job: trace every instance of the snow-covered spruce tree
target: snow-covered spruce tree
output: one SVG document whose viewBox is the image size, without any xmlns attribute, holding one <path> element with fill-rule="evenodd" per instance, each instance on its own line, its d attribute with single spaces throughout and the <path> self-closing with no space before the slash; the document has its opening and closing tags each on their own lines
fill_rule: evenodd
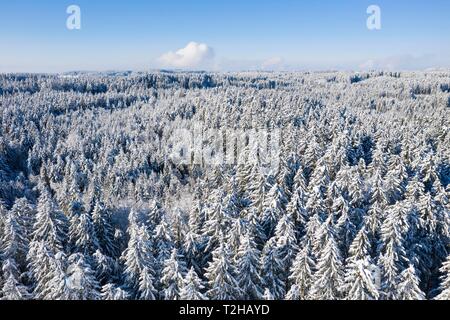
<svg viewBox="0 0 450 320">
<path fill-rule="evenodd" d="M 308 299 L 311 286 L 313 282 L 313 274 L 315 270 L 315 263 L 311 255 L 311 246 L 309 241 L 305 241 L 301 244 L 303 245 L 302 249 L 298 252 L 290 270 L 290 274 L 289 279 L 291 286 L 286 296 L 286 299 L 291 300 L 304 300 Z"/>
<path fill-rule="evenodd" d="M 270 289 L 266 288 L 264 291 L 263 300 L 272 301 L 276 300 L 275 298 L 270 291 Z"/>
<path fill-rule="evenodd" d="M 384 216 L 384 212 L 385 212 L 379 204 L 375 203 L 368 209 L 368 210 L 363 222 L 364 226 L 366 229 L 370 238 L 373 239 L 378 237 L 380 232 L 382 221 L 382 217 Z"/>
<path fill-rule="evenodd" d="M 450 254 L 447 259 L 444 263 L 440 269 L 441 275 L 441 283 L 439 288 L 440 292 L 436 299 L 441 300 L 450 300 Z"/>
<path fill-rule="evenodd" d="M 284 270 L 286 270 L 285 277 L 283 281 L 287 281 L 286 280 L 288 276 L 287 272 L 291 266 L 294 259 L 298 251 L 297 241 L 296 236 L 296 230 L 293 217 L 288 214 L 286 214 L 281 217 L 276 226 L 275 231 L 274 237 L 276 240 L 276 246 L 279 256 L 282 257 L 282 261 Z"/>
<path fill-rule="evenodd" d="M 74 297 L 76 289 L 71 281 L 70 281 L 67 273 L 68 269 L 68 260 L 66 255 L 62 252 L 58 252 L 54 257 L 54 263 L 52 267 L 50 285 L 52 289 L 47 295 L 46 299 L 59 300 L 68 300 L 72 299 L 77 300 Z"/>
<path fill-rule="evenodd" d="M 432 245 L 433 255 L 437 258 L 433 261 L 442 261 L 446 259 L 448 248 L 447 250 L 449 233 L 448 220 L 448 209 L 446 209 L 445 204 L 437 200 L 437 197 L 433 197 L 429 192 L 420 196 L 417 204 L 420 216 L 419 220 L 419 224 L 426 234 L 426 238 Z M 440 264 L 435 266 L 435 268 L 439 268 Z"/>
<path fill-rule="evenodd" d="M 103 202 L 99 201 L 95 201 L 92 212 L 92 220 L 96 236 L 99 246 L 104 253 L 110 257 L 115 258 L 118 254 L 118 247 L 114 239 L 114 228 L 111 222 L 111 216 L 107 208 Z"/>
<path fill-rule="evenodd" d="M 161 293 L 161 297 L 166 300 L 179 300 L 180 296 L 180 289 L 183 285 L 183 281 L 184 277 L 187 272 L 187 268 L 183 259 L 184 259 L 179 253 L 177 249 L 173 249 L 170 257 L 164 261 L 164 268 L 163 268 L 160 281 L 162 290 Z"/>
<path fill-rule="evenodd" d="M 20 274 L 14 260 L 10 259 L 5 260 L 3 263 L 2 269 L 3 277 L 5 280 L 2 287 L 0 291 L 0 299 L 7 300 L 27 300 L 31 298 L 28 287 L 21 283 L 20 278 Z"/>
<path fill-rule="evenodd" d="M 318 198 L 319 197 L 324 198 L 326 194 L 327 187 L 330 183 L 330 174 L 326 164 L 322 158 L 317 161 L 317 166 L 312 173 L 309 183 L 309 191 L 310 193 L 314 192 Z"/>
<path fill-rule="evenodd" d="M 266 196 L 264 202 L 264 210 L 261 218 L 261 222 L 265 232 L 266 238 L 270 238 L 274 235 L 276 225 L 278 221 L 283 215 L 285 211 L 287 200 L 286 196 L 284 192 L 276 182 L 270 190 Z"/>
<path fill-rule="evenodd" d="M 305 151 L 304 158 L 304 171 L 307 179 L 308 181 L 312 172 L 316 167 L 316 163 L 321 157 L 323 153 L 323 151 L 320 145 L 317 140 L 316 136 L 312 134 L 311 140 L 307 142 L 307 147 Z"/>
<path fill-rule="evenodd" d="M 182 244 L 182 250 L 184 257 L 185 255 L 186 263 L 187 267 L 189 268 L 193 267 L 197 272 L 201 272 L 202 268 L 204 265 L 202 257 L 205 245 L 205 242 L 202 236 L 194 231 L 190 230 L 186 233 L 184 242 Z"/>
<path fill-rule="evenodd" d="M 95 231 L 95 227 L 93 223 L 91 214 L 85 210 L 82 204 L 77 202 L 73 202 L 71 206 L 76 206 L 79 208 L 72 210 L 77 212 L 72 216 L 70 223 L 69 236 L 70 242 L 72 246 L 72 252 L 76 253 L 77 252 L 81 253 L 85 255 L 92 255 L 95 251 L 99 249 L 99 244 L 96 232 Z"/>
<path fill-rule="evenodd" d="M 17 222 L 19 229 L 24 232 L 23 236 L 27 244 L 27 247 L 32 238 L 33 226 L 36 215 L 35 209 L 26 198 L 18 198 L 14 203 L 13 207 L 11 208 L 10 212 Z M 15 258 L 21 267 L 25 266 L 25 261 L 20 259 Z"/>
<path fill-rule="evenodd" d="M 198 276 L 194 269 L 195 268 L 191 268 L 184 278 L 182 286 L 180 292 L 180 300 L 207 300 L 207 297 L 202 293 L 205 287 L 202 281 Z"/>
<path fill-rule="evenodd" d="M 330 222 L 326 222 L 323 224 L 329 226 L 323 230 L 326 230 L 326 236 L 320 238 L 324 239 L 322 246 L 317 259 L 316 271 L 314 275 L 314 283 L 311 289 L 310 298 L 314 300 L 335 300 L 343 298 L 341 290 L 344 278 L 344 272 L 341 254 L 337 245 L 333 228 L 330 224 Z"/>
<path fill-rule="evenodd" d="M 238 217 L 236 218 L 231 218 L 231 225 L 227 231 L 226 241 L 229 246 L 231 251 L 233 252 L 237 252 L 240 245 L 241 237 L 242 235 L 247 233 L 248 224 L 246 220 L 244 218 Z M 245 216 L 247 215 L 247 211 L 245 209 L 241 211 L 241 215 Z"/>
<path fill-rule="evenodd" d="M 205 270 L 205 276 L 208 282 L 208 286 L 207 297 L 212 300 L 234 300 L 242 294 L 236 279 L 236 272 L 232 262 L 232 256 L 230 250 L 222 240 L 218 247 L 212 252 L 212 261 L 210 261 L 208 266 Z"/>
<path fill-rule="evenodd" d="M 439 180 L 439 178 L 437 174 L 438 171 L 436 167 L 436 160 L 433 151 L 431 151 L 423 157 L 420 161 L 418 165 L 419 167 L 419 173 L 427 191 L 431 190 L 433 182 L 437 180 Z"/>
<path fill-rule="evenodd" d="M 276 238 L 270 238 L 266 243 L 263 249 L 261 256 L 261 274 L 263 279 L 263 283 L 264 287 L 268 289 L 271 293 L 275 299 L 283 299 L 286 293 L 285 275 L 287 271 L 284 267 L 283 258 L 280 254 L 280 252 L 277 248 Z"/>
<path fill-rule="evenodd" d="M 381 235 L 380 254 L 378 260 L 378 264 L 381 269 L 382 281 L 381 286 L 382 298 L 391 300 L 395 300 L 399 298 L 398 291 L 398 286 L 400 278 L 400 274 L 406 267 L 408 260 L 403 243 L 404 243 L 403 233 L 407 231 L 403 214 L 402 204 L 400 203 L 390 208 L 387 214 L 387 216 L 381 227 Z"/>
<path fill-rule="evenodd" d="M 171 218 L 170 220 L 171 224 L 170 226 L 172 231 L 174 243 L 176 247 L 181 247 L 182 243 L 184 242 L 185 236 L 188 230 L 187 229 L 187 224 L 186 213 L 181 209 L 177 207 L 171 212 Z"/>
<path fill-rule="evenodd" d="M 28 250 L 29 240 L 27 236 L 27 232 L 24 221 L 21 221 L 21 217 L 16 210 L 10 210 L 6 215 L 3 224 L 3 230 L 2 235 L 0 241 L 0 254 L 1 260 L 11 259 L 20 266 L 25 266 L 25 262 L 27 250 Z"/>
<path fill-rule="evenodd" d="M 387 205 L 389 201 L 386 190 L 385 189 L 383 180 L 381 170 L 377 170 L 374 174 L 373 179 L 372 177 L 373 182 L 371 186 L 371 189 L 370 202 L 372 206 L 376 205 L 379 207 L 383 208 Z"/>
<path fill-rule="evenodd" d="M 158 293 L 154 286 L 155 282 L 155 279 L 153 274 L 149 269 L 148 267 L 144 267 L 141 273 L 139 278 L 138 299 L 143 300 L 156 300 L 158 296 Z"/>
<path fill-rule="evenodd" d="M 30 274 L 33 293 L 33 297 L 37 299 L 43 299 L 45 296 L 49 281 L 51 280 L 51 273 L 52 267 L 54 263 L 53 260 L 54 258 L 52 252 L 47 247 L 45 241 L 34 241 L 30 243 L 30 247 L 27 256 L 28 265 L 28 269 Z"/>
<path fill-rule="evenodd" d="M 213 201 L 210 205 L 206 210 L 206 220 L 202 232 L 207 238 L 207 245 L 205 249 L 206 253 L 208 252 L 218 244 L 222 235 L 225 230 L 225 226 L 229 221 L 230 217 L 230 213 L 227 207 L 224 202 L 224 198 L 226 197 L 226 192 L 218 191 L 214 193 Z"/>
<path fill-rule="evenodd" d="M 425 300 L 425 295 L 423 291 L 419 287 L 419 280 L 416 274 L 415 267 L 411 265 L 403 271 L 400 276 L 401 279 L 398 285 L 398 300 Z"/>
<path fill-rule="evenodd" d="M 68 298 L 70 300 L 96 300 L 100 299 L 100 287 L 94 272 L 89 264 L 83 254 L 77 253 L 68 258 L 67 277 L 67 285 L 70 289 L 70 294 Z"/>
<path fill-rule="evenodd" d="M 155 277 L 157 280 L 162 278 L 161 274 L 164 268 L 164 262 L 169 259 L 174 248 L 173 235 L 168 221 L 166 215 L 157 226 L 152 235 L 151 238 L 147 235 L 147 241 L 150 241 L 150 248 L 144 249 L 150 254 L 156 253 L 148 257 L 153 257 L 155 261 L 154 262 L 155 264 L 153 268 L 155 272 Z M 156 286 L 159 288 L 159 285 Z"/>
<path fill-rule="evenodd" d="M 123 289 L 119 287 L 117 287 L 113 284 L 109 283 L 109 284 L 104 285 L 101 290 L 101 299 L 104 300 L 119 300 L 117 301 L 124 300 L 128 300 L 130 296 L 128 292 Z"/>
<path fill-rule="evenodd" d="M 256 165 L 252 167 L 251 176 L 249 183 L 247 187 L 249 196 L 250 203 L 249 205 L 256 210 L 256 213 L 258 217 L 262 215 L 264 208 L 264 200 L 266 193 L 267 185 L 267 181 L 263 174 L 259 171 L 259 166 Z"/>
<path fill-rule="evenodd" d="M 237 187 L 237 195 L 240 200 L 240 203 L 244 206 L 249 205 L 250 199 L 249 200 L 250 195 L 248 192 L 248 186 L 252 177 L 253 163 L 252 159 L 249 156 L 250 151 L 248 145 L 240 152 L 236 171 Z"/>
<path fill-rule="evenodd" d="M 161 222 L 162 216 L 164 215 L 164 211 L 161 205 L 158 201 L 154 200 L 153 199 L 150 203 L 150 207 L 147 213 L 147 224 L 151 230 L 155 229 L 157 225 Z"/>
<path fill-rule="evenodd" d="M 108 256 L 103 254 L 99 249 L 92 256 L 92 266 L 95 271 L 97 278 L 101 284 L 105 284 L 109 280 L 115 279 L 119 277 L 119 270 L 120 268 L 118 260 L 112 258 Z"/>
<path fill-rule="evenodd" d="M 303 176 L 301 170 L 298 170 L 297 174 L 294 179 L 294 190 L 292 195 L 291 200 L 287 206 L 286 211 L 288 214 L 292 216 L 297 227 L 296 236 L 299 238 L 303 236 L 306 227 L 306 223 L 308 219 L 308 214 L 306 208 L 306 201 L 307 197 L 306 192 L 306 187 Z"/>
<path fill-rule="evenodd" d="M 127 248 L 122 254 L 121 259 L 124 265 L 124 269 L 123 273 L 126 287 L 133 293 L 133 298 L 139 287 L 139 278 L 145 267 L 151 267 L 154 260 L 151 250 L 151 242 L 147 230 L 145 226 L 137 226 L 136 222 L 130 221 L 130 224 L 128 228 L 129 240 Z"/>
<path fill-rule="evenodd" d="M 346 299 L 351 300 L 375 300 L 379 299 L 379 292 L 375 282 L 375 276 L 376 268 L 370 261 L 367 257 L 366 258 L 354 261 L 351 262 L 347 268 L 346 273 L 345 280 L 345 287 L 342 289 L 345 293 Z"/>
<path fill-rule="evenodd" d="M 242 292 L 241 298 L 245 300 L 257 300 L 261 298 L 263 294 L 262 282 L 263 281 L 260 275 L 260 253 L 256 246 L 256 244 L 251 235 L 245 234 L 241 236 L 240 244 L 235 257 L 235 269 L 238 270 L 236 277 L 237 283 Z"/>
<path fill-rule="evenodd" d="M 253 208 L 250 208 L 247 215 L 247 220 L 248 224 L 247 228 L 248 232 L 253 238 L 259 250 L 263 247 L 265 240 L 265 236 L 263 228 L 257 215 L 257 210 Z"/>
<path fill-rule="evenodd" d="M 310 217 L 317 215 L 316 216 L 321 219 L 324 219 L 325 216 L 327 211 L 327 207 L 325 203 L 324 199 L 321 193 L 320 188 L 313 188 L 313 189 L 309 191 L 309 196 L 306 205 L 306 209 L 309 214 Z M 312 186 L 311 183 L 310 186 Z"/>
<path fill-rule="evenodd" d="M 42 189 L 38 202 L 36 220 L 33 227 L 34 230 L 32 236 L 32 241 L 44 241 L 48 248 L 55 253 L 64 249 L 66 241 L 66 221 L 63 220 L 60 213 L 58 212 L 54 202 L 51 197 L 50 192 L 46 189 Z"/>
<path fill-rule="evenodd" d="M 348 202 L 341 195 L 333 200 L 332 210 L 337 217 L 336 227 L 338 236 L 340 240 L 341 246 L 340 244 L 341 252 L 347 253 L 352 242 L 356 235 L 357 230 L 354 219 L 355 214 L 350 207 Z"/>
</svg>

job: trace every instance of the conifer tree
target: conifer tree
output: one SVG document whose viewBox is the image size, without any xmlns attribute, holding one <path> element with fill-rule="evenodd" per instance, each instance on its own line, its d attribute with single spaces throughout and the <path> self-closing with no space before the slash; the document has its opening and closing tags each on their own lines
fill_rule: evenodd
<svg viewBox="0 0 450 320">
<path fill-rule="evenodd" d="M 34 241 L 30 243 L 30 248 L 28 254 L 27 253 L 28 268 L 31 278 L 32 276 L 33 283 L 32 294 L 35 299 L 45 299 L 51 290 L 51 287 L 49 287 L 49 283 L 51 282 L 53 274 L 52 271 L 55 264 L 54 257 L 53 253 L 47 246 L 46 242 L 42 241 Z"/>
<path fill-rule="evenodd" d="M 65 228 L 65 222 L 61 220 L 50 194 L 47 189 L 43 189 L 39 198 L 37 209 L 36 221 L 33 228 L 34 230 L 33 235 L 33 241 L 44 241 L 50 250 L 51 250 L 55 253 L 64 249 L 66 235 Z"/>
<path fill-rule="evenodd" d="M 240 244 L 235 259 L 236 270 L 239 270 L 236 276 L 237 283 L 242 292 L 242 299 L 247 300 L 257 300 L 261 298 L 263 294 L 262 283 L 262 279 L 259 273 L 260 269 L 259 263 L 260 261 L 260 253 L 256 247 L 256 244 L 249 234 L 241 236 Z"/>
<path fill-rule="evenodd" d="M 122 254 L 121 259 L 124 264 L 124 269 L 125 285 L 135 293 L 139 286 L 139 278 L 145 267 L 151 266 L 153 262 L 153 257 L 151 251 L 151 243 L 145 226 L 136 226 L 134 221 L 128 228 L 128 233 L 130 237 L 127 248 Z"/>
<path fill-rule="evenodd" d="M 286 292 L 285 284 L 284 280 L 286 271 L 284 268 L 283 257 L 280 256 L 280 252 L 277 248 L 276 239 L 271 237 L 265 245 L 262 252 L 261 259 L 261 272 L 263 279 L 263 283 L 266 288 L 271 292 L 272 296 L 276 299 L 281 299 L 285 296 Z"/>
<path fill-rule="evenodd" d="M 117 257 L 118 253 L 118 247 L 114 240 L 114 228 L 111 223 L 111 217 L 105 205 L 100 201 L 95 201 L 94 206 L 92 212 L 92 222 L 94 226 L 95 233 L 98 240 L 98 244 L 101 249 L 104 253 L 110 257 Z"/>
<path fill-rule="evenodd" d="M 2 271 L 4 280 L 3 286 L 0 291 L 0 297 L 5 300 L 27 300 L 31 298 L 28 288 L 24 284 L 20 282 L 19 273 L 15 264 L 15 260 L 8 259 L 3 262 Z"/>
<path fill-rule="evenodd" d="M 311 256 L 311 252 L 310 243 L 307 241 L 303 248 L 298 253 L 291 267 L 290 272 L 289 280 L 292 285 L 290 289 L 287 294 L 287 300 L 303 300 L 308 299 L 310 290 L 314 279 L 313 276 L 315 269 L 315 263 Z"/>
<path fill-rule="evenodd" d="M 12 210 L 7 213 L 6 218 L 3 223 L 3 230 L 1 238 L 0 247 L 0 256 L 2 260 L 8 259 L 12 259 L 16 262 L 23 266 L 25 263 L 26 254 L 28 249 L 29 241 L 27 237 L 27 232 L 24 226 L 24 222 L 20 222 L 21 217 L 17 216 L 17 212 L 14 210 Z"/>
<path fill-rule="evenodd" d="M 187 273 L 187 269 L 182 256 L 179 254 L 177 249 L 173 249 L 171 255 L 164 263 L 164 267 L 162 273 L 161 281 L 162 287 L 162 291 L 161 296 L 166 300 L 180 300 L 180 289 L 183 285 L 183 280 L 186 273 Z"/>
<path fill-rule="evenodd" d="M 155 281 L 154 276 L 148 267 L 144 267 L 140 275 L 139 282 L 138 294 L 138 298 L 141 300 L 156 300 L 157 298 L 157 291 L 154 286 Z"/>
<path fill-rule="evenodd" d="M 85 211 L 81 203 L 73 203 L 72 206 L 79 206 L 76 210 L 78 212 L 76 215 L 72 216 L 69 234 L 70 241 L 73 247 L 73 252 L 77 252 L 81 253 L 85 255 L 90 255 L 94 254 L 99 247 L 98 239 L 92 219 L 91 214 Z"/>
<path fill-rule="evenodd" d="M 398 299 L 398 286 L 400 274 L 408 261 L 403 243 L 404 240 L 403 235 L 407 226 L 403 225 L 404 219 L 402 216 L 402 211 L 400 206 L 394 206 L 388 213 L 386 218 L 381 227 L 381 238 L 382 242 L 381 247 L 381 251 L 378 263 L 380 266 L 382 274 L 382 285 L 381 290 L 383 293 L 385 299 Z"/>
<path fill-rule="evenodd" d="M 263 299 L 268 301 L 272 301 L 276 300 L 275 298 L 270 291 L 270 289 L 266 288 L 264 292 Z"/>
<path fill-rule="evenodd" d="M 342 298 L 341 288 L 343 283 L 343 268 L 341 254 L 335 240 L 333 232 L 329 231 L 327 236 L 325 238 L 325 242 L 323 247 L 319 253 L 316 271 L 314 275 L 314 283 L 311 289 L 310 298 L 316 300 L 334 300 Z"/>
<path fill-rule="evenodd" d="M 183 285 L 180 291 L 180 300 L 207 300 L 207 298 L 202 292 L 205 288 L 205 287 L 195 271 L 194 268 L 191 268 L 185 277 L 183 281 Z"/>
<path fill-rule="evenodd" d="M 236 280 L 236 273 L 232 263 L 232 256 L 229 248 L 222 241 L 218 247 L 213 251 L 212 258 L 206 270 L 205 276 L 208 282 L 209 289 L 207 292 L 207 297 L 212 300 L 232 300 L 241 295 L 241 291 Z"/>
<path fill-rule="evenodd" d="M 276 242 L 276 249 L 278 252 L 278 256 L 280 256 L 283 268 L 285 271 L 283 281 L 286 281 L 288 276 L 287 272 L 291 266 L 294 259 L 296 255 L 298 250 L 295 227 L 293 217 L 285 213 L 278 222 L 275 229 L 275 233 L 274 238 Z"/>
<path fill-rule="evenodd" d="M 287 203 L 287 199 L 285 194 L 278 184 L 274 184 L 268 193 L 265 199 L 264 206 L 264 211 L 262 217 L 262 225 L 264 229 L 266 237 L 269 238 L 273 236 L 277 222 L 282 217 L 285 212 L 285 207 Z"/>
<path fill-rule="evenodd" d="M 425 295 L 422 291 L 419 286 L 419 280 L 416 274 L 414 266 L 411 265 L 403 271 L 400 276 L 401 279 L 398 285 L 398 300 L 425 300 Z"/>
<path fill-rule="evenodd" d="M 67 279 L 68 284 L 67 284 L 70 289 L 70 296 L 67 298 L 70 300 L 96 300 L 100 299 L 100 289 L 99 284 L 95 276 L 94 272 L 91 268 L 85 257 L 82 254 L 78 253 L 73 255 L 68 258 Z"/>
<path fill-rule="evenodd" d="M 436 298 L 436 299 L 441 300 L 450 300 L 450 254 L 447 259 L 444 263 L 440 269 L 441 275 L 442 273 L 441 280 L 440 288 L 440 293 Z"/>
<path fill-rule="evenodd" d="M 101 299 L 104 300 L 127 300 L 130 296 L 128 292 L 119 287 L 117 287 L 113 284 L 109 283 L 109 284 L 104 285 L 101 290 Z"/>
</svg>

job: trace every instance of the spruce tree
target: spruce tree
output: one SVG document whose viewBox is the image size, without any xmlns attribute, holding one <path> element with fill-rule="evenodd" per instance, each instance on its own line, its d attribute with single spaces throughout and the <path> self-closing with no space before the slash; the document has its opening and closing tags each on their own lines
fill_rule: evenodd
<svg viewBox="0 0 450 320">
<path fill-rule="evenodd" d="M 263 296 L 262 279 L 259 273 L 260 269 L 259 263 L 260 261 L 260 253 L 256 247 L 256 244 L 252 238 L 248 234 L 241 236 L 240 246 L 235 257 L 235 269 L 239 271 L 236 276 L 237 283 L 242 292 L 242 299 L 247 300 L 258 300 Z"/>
<path fill-rule="evenodd" d="M 413 265 L 409 265 L 409 267 L 402 272 L 400 276 L 400 281 L 398 285 L 398 300 L 425 300 L 425 295 L 419 286 L 419 280 L 416 274 L 415 269 Z"/>
<path fill-rule="evenodd" d="M 218 247 L 212 252 L 212 259 L 205 271 L 205 276 L 208 282 L 209 289 L 207 292 L 207 297 L 212 300 L 233 300 L 240 296 L 241 292 L 236 279 L 236 271 L 232 263 L 232 256 L 230 250 L 222 240 Z"/>
<path fill-rule="evenodd" d="M 68 286 L 70 289 L 70 296 L 67 298 L 70 300 L 96 300 L 100 299 L 100 287 L 94 272 L 84 256 L 80 253 L 76 253 L 68 258 L 67 277 Z"/>
<path fill-rule="evenodd" d="M 114 228 L 111 222 L 111 216 L 106 207 L 101 201 L 95 201 L 95 203 L 92 212 L 92 222 L 94 226 L 95 233 L 98 240 L 98 244 L 102 252 L 103 252 L 110 257 L 117 257 L 118 253 L 118 246 L 114 240 Z"/>
<path fill-rule="evenodd" d="M 3 262 L 2 271 L 4 280 L 3 286 L 0 291 L 0 295 L 1 299 L 8 300 L 29 300 L 31 297 L 28 287 L 21 283 L 20 278 L 19 279 L 20 274 L 18 270 L 14 260 L 9 259 Z"/>
<path fill-rule="evenodd" d="M 180 291 L 180 300 L 207 300 L 207 298 L 202 292 L 205 288 L 205 287 L 195 271 L 194 268 L 191 268 L 185 277 L 183 281 L 183 285 Z"/>
<path fill-rule="evenodd" d="M 49 191 L 47 189 L 43 189 L 39 198 L 37 209 L 36 221 L 35 221 L 33 229 L 34 229 L 32 236 L 34 241 L 44 241 L 50 250 L 51 250 L 55 253 L 64 249 L 66 235 L 65 228 L 65 222 L 61 220 L 54 202 L 53 201 Z"/>
<path fill-rule="evenodd" d="M 275 299 L 281 299 L 285 296 L 286 292 L 285 281 L 285 272 L 283 258 L 280 254 L 280 252 L 277 248 L 276 238 L 271 238 L 265 245 L 262 252 L 261 259 L 261 272 L 263 280 L 264 287 L 267 288 Z"/>
<path fill-rule="evenodd" d="M 287 294 L 286 298 L 289 300 L 304 300 L 308 299 L 311 287 L 314 280 L 313 275 L 315 271 L 315 263 L 311 255 L 310 243 L 307 241 L 303 248 L 298 253 L 294 261 L 290 270 L 289 282 L 292 283 L 291 287 Z"/>
<path fill-rule="evenodd" d="M 435 298 L 438 300 L 450 300 L 450 255 L 449 255 L 446 261 L 445 261 L 440 269 L 441 275 L 441 283 L 439 288 L 440 290 L 440 294 Z"/>
<path fill-rule="evenodd" d="M 143 300 L 156 300 L 157 298 L 157 291 L 154 286 L 155 281 L 154 276 L 148 267 L 144 267 L 144 268 L 141 273 L 139 278 L 138 299 Z"/>
<path fill-rule="evenodd" d="M 124 274 L 126 287 L 131 291 L 135 293 L 139 286 L 139 278 L 145 267 L 151 266 L 154 261 L 151 250 L 151 243 L 145 226 L 136 226 L 133 222 L 128 228 L 129 240 L 127 248 L 122 254 L 121 259 L 124 264 Z"/>
<path fill-rule="evenodd" d="M 180 289 L 183 285 L 183 280 L 187 270 L 183 257 L 179 254 L 177 249 L 173 249 L 171 255 L 164 263 L 164 267 L 162 271 L 161 283 L 162 287 L 162 291 L 161 296 L 166 300 L 179 300 L 180 296 Z"/>
<path fill-rule="evenodd" d="M 336 300 L 342 298 L 341 288 L 343 283 L 344 274 L 343 273 L 343 266 L 341 254 L 335 240 L 334 233 L 330 230 L 325 238 L 325 244 L 320 251 L 318 257 L 316 271 L 314 275 L 314 283 L 311 289 L 310 298 L 316 300 Z"/>
</svg>

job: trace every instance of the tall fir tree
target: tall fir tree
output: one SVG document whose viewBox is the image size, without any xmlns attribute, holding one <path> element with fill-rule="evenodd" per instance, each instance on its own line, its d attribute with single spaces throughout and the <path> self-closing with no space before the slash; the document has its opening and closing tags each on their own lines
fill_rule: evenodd
<svg viewBox="0 0 450 320">
<path fill-rule="evenodd" d="M 182 286 L 180 292 L 180 300 L 190 300 L 188 301 L 197 300 L 207 300 L 207 298 L 202 292 L 205 288 L 205 287 L 202 281 L 198 276 L 194 268 L 191 268 L 184 278 Z"/>
<path fill-rule="evenodd" d="M 205 276 L 208 282 L 209 289 L 207 292 L 207 297 L 212 300 L 232 300 L 241 295 L 241 291 L 236 280 L 236 271 L 232 263 L 232 256 L 230 250 L 222 240 L 218 247 L 212 252 L 212 259 L 205 271 Z"/>
<path fill-rule="evenodd" d="M 236 270 L 239 270 L 236 276 L 237 283 L 242 292 L 242 299 L 247 300 L 258 300 L 263 296 L 262 279 L 260 275 L 260 268 L 259 264 L 260 260 L 260 253 L 256 246 L 256 243 L 250 235 L 246 234 L 241 237 L 240 244 L 235 259 Z"/>
<path fill-rule="evenodd" d="M 180 300 L 180 290 L 183 285 L 183 281 L 184 277 L 187 272 L 187 268 L 184 261 L 183 262 L 183 257 L 179 253 L 177 249 L 173 249 L 171 255 L 164 263 L 164 267 L 162 273 L 161 281 L 162 289 L 161 295 L 163 299 L 168 300 Z"/>
</svg>

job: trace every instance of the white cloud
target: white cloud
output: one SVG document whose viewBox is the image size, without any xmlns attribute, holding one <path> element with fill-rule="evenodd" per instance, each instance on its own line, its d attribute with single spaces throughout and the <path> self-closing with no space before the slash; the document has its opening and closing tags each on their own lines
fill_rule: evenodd
<svg viewBox="0 0 450 320">
<path fill-rule="evenodd" d="M 292 69 L 289 65 L 285 64 L 284 58 L 279 57 L 273 57 L 265 60 L 257 59 L 252 60 L 250 59 L 232 59 L 222 58 L 217 64 L 218 70 L 227 71 L 284 71 Z"/>
<path fill-rule="evenodd" d="M 437 56 L 433 55 L 427 55 L 415 56 L 407 54 L 401 55 L 392 56 L 380 59 L 372 59 L 365 62 L 358 67 L 363 70 L 384 70 L 391 71 L 414 70 L 422 70 L 439 66 L 441 62 Z"/>
<path fill-rule="evenodd" d="M 182 68 L 190 69 L 207 68 L 211 66 L 214 58 L 214 53 L 213 49 L 204 43 L 190 42 L 187 46 L 174 52 L 170 51 L 162 55 L 158 60 L 161 66 L 165 68 Z"/>
<path fill-rule="evenodd" d="M 276 70 L 281 68 L 284 61 L 283 60 L 281 57 L 272 57 L 262 62 L 261 67 L 264 70 Z"/>
</svg>

